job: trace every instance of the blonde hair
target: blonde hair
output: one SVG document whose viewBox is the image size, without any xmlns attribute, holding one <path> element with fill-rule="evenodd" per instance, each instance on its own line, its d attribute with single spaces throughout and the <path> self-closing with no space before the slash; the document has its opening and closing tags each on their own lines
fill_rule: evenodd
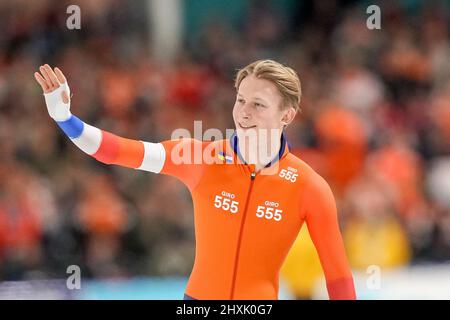
<svg viewBox="0 0 450 320">
<path fill-rule="evenodd" d="M 235 87 L 237 91 L 240 85 L 240 84 L 244 78 L 250 75 L 253 75 L 258 78 L 270 81 L 276 85 L 283 98 L 282 109 L 293 107 L 297 112 L 300 108 L 301 92 L 301 84 L 297 73 L 291 68 L 272 60 L 259 60 L 250 64 L 238 71 L 235 81 Z"/>
</svg>

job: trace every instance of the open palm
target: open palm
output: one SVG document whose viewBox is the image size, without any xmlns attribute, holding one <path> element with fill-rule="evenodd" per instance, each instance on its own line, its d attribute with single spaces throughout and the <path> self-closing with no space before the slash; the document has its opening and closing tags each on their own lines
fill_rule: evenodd
<svg viewBox="0 0 450 320">
<path fill-rule="evenodd" d="M 40 66 L 39 71 L 41 72 L 35 72 L 34 75 L 36 80 L 40 85 L 43 90 L 44 94 L 47 94 L 52 92 L 61 86 L 61 84 L 65 84 L 67 80 L 62 72 L 59 68 L 55 67 L 54 70 L 47 64 L 43 65 L 45 66 Z M 69 96 L 68 91 L 64 90 L 61 95 L 64 103 L 69 103 Z"/>
</svg>

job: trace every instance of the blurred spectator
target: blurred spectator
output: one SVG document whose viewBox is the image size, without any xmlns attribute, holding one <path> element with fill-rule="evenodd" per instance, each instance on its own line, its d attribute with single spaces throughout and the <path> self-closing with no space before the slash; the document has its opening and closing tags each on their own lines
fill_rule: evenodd
<svg viewBox="0 0 450 320">
<path fill-rule="evenodd" d="M 342 193 L 348 185 L 359 173 L 363 165 L 366 154 L 366 135 L 364 126 L 362 122 L 355 113 L 345 109 L 336 107 L 329 107 L 318 114 L 315 120 L 315 128 L 317 133 L 318 145 L 318 150 L 322 152 L 327 164 L 326 172 L 322 173 L 330 184 L 334 187 L 334 191 L 338 193 Z"/>
<path fill-rule="evenodd" d="M 343 235 L 350 264 L 353 268 L 361 269 L 365 270 L 369 265 L 376 265 L 383 269 L 403 266 L 409 263 L 411 256 L 411 251 L 407 235 L 401 223 L 395 208 L 392 188 L 387 187 L 376 175 L 376 173 L 367 167 L 358 179 L 354 181 L 348 189 L 345 199 L 344 206 L 348 215 Z"/>
<path fill-rule="evenodd" d="M 41 261 L 42 249 L 41 244 L 45 227 L 44 222 L 48 223 L 48 227 L 55 223 L 54 218 L 55 210 L 51 195 L 45 187 L 34 175 L 31 171 L 13 165 L 1 167 L 0 180 L 0 267 L 2 277 L 15 279 L 19 279 L 25 276 L 28 272 L 39 268 Z"/>
</svg>

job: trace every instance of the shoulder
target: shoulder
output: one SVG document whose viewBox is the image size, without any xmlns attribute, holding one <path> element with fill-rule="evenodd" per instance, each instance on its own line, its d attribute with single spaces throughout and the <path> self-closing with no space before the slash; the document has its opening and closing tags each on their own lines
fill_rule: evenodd
<svg viewBox="0 0 450 320">
<path fill-rule="evenodd" d="M 296 155 L 289 153 L 287 157 L 288 165 L 298 170 L 299 176 L 303 182 L 303 187 L 308 190 L 309 194 L 313 193 L 313 194 L 317 195 L 317 193 L 322 194 L 331 194 L 331 189 L 327 181 L 315 170 L 308 164 Z"/>
<path fill-rule="evenodd" d="M 290 160 L 302 170 L 298 177 L 302 177 L 303 184 L 300 188 L 300 194 L 299 198 L 302 215 L 308 222 L 315 221 L 318 219 L 327 219 L 329 218 L 334 219 L 336 212 L 336 205 L 333 193 L 327 181 L 309 165 L 295 155 L 291 155 Z"/>
</svg>

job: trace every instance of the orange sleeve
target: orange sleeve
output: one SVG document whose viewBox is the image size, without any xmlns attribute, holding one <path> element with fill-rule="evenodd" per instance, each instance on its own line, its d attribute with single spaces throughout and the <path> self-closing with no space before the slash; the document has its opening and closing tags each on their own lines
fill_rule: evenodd
<svg viewBox="0 0 450 320">
<path fill-rule="evenodd" d="M 164 165 L 160 173 L 176 177 L 185 184 L 186 184 L 191 191 L 196 187 L 201 178 L 203 171 L 203 144 L 201 141 L 193 139 L 178 139 L 174 140 L 162 141 L 165 151 L 165 160 Z"/>
<path fill-rule="evenodd" d="M 124 138 L 111 133 L 107 131 L 101 130 L 102 134 L 102 140 L 98 150 L 92 156 L 99 161 L 108 164 L 114 164 L 131 168 L 138 168 L 144 157 L 144 146 L 141 141 Z"/>
<path fill-rule="evenodd" d="M 310 180 L 304 195 L 303 201 L 307 201 L 306 208 L 305 218 L 309 233 L 318 253 L 321 264 L 325 275 L 329 297 L 331 299 L 356 299 L 353 279 L 344 246 L 339 226 L 337 215 L 337 211 L 334 197 L 328 184 L 321 176 L 315 175 Z"/>
</svg>

